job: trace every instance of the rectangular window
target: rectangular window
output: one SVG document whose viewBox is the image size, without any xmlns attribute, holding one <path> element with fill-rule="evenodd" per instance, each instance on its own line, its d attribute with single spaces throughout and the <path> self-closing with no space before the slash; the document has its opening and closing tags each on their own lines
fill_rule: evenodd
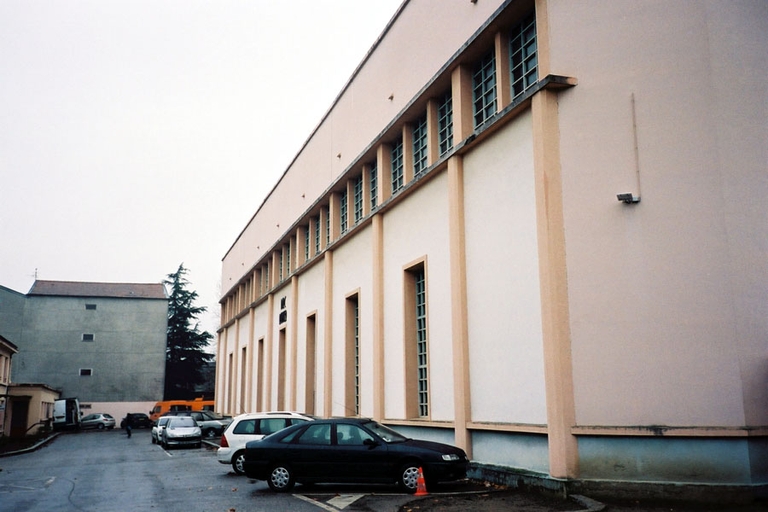
<svg viewBox="0 0 768 512">
<path fill-rule="evenodd" d="M 97 309 L 97 305 L 95 304 L 85 304 L 85 309 L 88 310 L 95 310 Z"/>
<path fill-rule="evenodd" d="M 348 227 L 348 194 L 346 190 L 340 195 L 340 231 L 342 235 L 347 231 Z"/>
<path fill-rule="evenodd" d="M 354 182 L 354 223 L 358 224 L 363 217 L 363 179 L 360 175 Z"/>
<path fill-rule="evenodd" d="M 358 295 L 354 294 L 346 299 L 346 340 L 345 383 L 346 387 L 345 392 L 345 407 L 347 413 L 356 416 L 360 414 L 360 355 L 359 322 L 359 306 Z"/>
<path fill-rule="evenodd" d="M 82 341 L 86 341 L 90 342 L 94 341 L 94 334 L 88 333 L 84 333 L 82 336 Z"/>
<path fill-rule="evenodd" d="M 284 255 L 285 253 L 285 277 L 286 277 L 291 274 L 290 273 L 292 268 L 291 251 L 291 245 L 290 243 L 285 246 Z"/>
<path fill-rule="evenodd" d="M 452 107 L 452 96 L 450 91 L 438 100 L 438 129 L 439 151 L 441 156 L 448 152 L 452 148 L 453 136 Z"/>
<path fill-rule="evenodd" d="M 419 176 L 427 169 L 427 121 L 426 114 L 415 123 L 413 131 L 413 162 L 414 176 Z"/>
<path fill-rule="evenodd" d="M 306 226 L 304 234 L 305 234 L 304 239 L 304 257 L 305 261 L 309 260 L 310 254 L 310 235 L 309 226 Z"/>
<path fill-rule="evenodd" d="M 535 14 L 531 12 L 520 24 L 513 28 L 510 37 L 510 63 L 512 95 L 513 100 L 522 94 L 536 83 L 538 78 L 537 61 L 537 48 L 535 18 Z"/>
<path fill-rule="evenodd" d="M 80 372 L 80 376 L 91 376 L 92 374 L 92 369 L 90 368 L 81 368 L 79 372 Z"/>
<path fill-rule="evenodd" d="M 475 66 L 472 77 L 473 89 L 474 124 L 475 128 L 479 127 L 491 118 L 496 112 L 496 88 L 495 65 L 495 55 L 493 50 L 482 58 Z"/>
<path fill-rule="evenodd" d="M 330 244 L 331 225 L 330 224 L 330 209 L 329 207 L 325 207 L 325 232 L 326 246 Z"/>
<path fill-rule="evenodd" d="M 278 255 L 278 281 L 282 281 L 283 277 L 283 269 L 284 265 L 283 264 L 284 252 L 280 251 Z"/>
<path fill-rule="evenodd" d="M 424 417 L 428 416 L 429 412 L 428 389 L 427 338 L 426 293 L 426 286 L 424 269 L 420 268 L 414 275 L 415 284 L 416 328 L 417 356 L 418 394 L 419 416 Z"/>
<path fill-rule="evenodd" d="M 423 260 L 406 269 L 404 276 L 404 331 L 406 403 L 406 413 L 408 418 L 422 418 L 430 416 L 429 401 L 428 340 L 426 268 L 426 264 Z"/>
<path fill-rule="evenodd" d="M 377 164 L 375 160 L 371 165 L 370 172 L 370 188 L 371 210 L 375 209 L 377 206 L 378 193 L 377 170 Z"/>
<path fill-rule="evenodd" d="M 320 221 L 321 218 L 319 214 L 315 219 L 314 224 L 314 249 L 316 255 L 320 252 L 320 232 L 321 228 Z"/>
<path fill-rule="evenodd" d="M 393 194 L 402 189 L 404 185 L 403 144 L 401 139 L 392 149 L 391 152 L 391 189 Z"/>
<path fill-rule="evenodd" d="M 307 317 L 306 326 L 306 357 L 305 370 L 306 374 L 305 379 L 305 412 L 308 414 L 315 414 L 315 390 L 316 368 L 316 315 L 313 314 Z"/>
</svg>

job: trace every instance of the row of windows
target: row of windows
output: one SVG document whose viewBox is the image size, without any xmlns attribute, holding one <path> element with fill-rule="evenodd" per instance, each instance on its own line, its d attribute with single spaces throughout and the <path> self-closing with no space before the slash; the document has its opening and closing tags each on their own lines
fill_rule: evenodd
<svg viewBox="0 0 768 512">
<path fill-rule="evenodd" d="M 396 140 L 382 142 L 382 151 L 377 159 L 361 164 L 356 172 L 348 177 L 343 188 L 329 196 L 326 203 L 267 257 L 246 281 L 226 298 L 222 306 L 222 323 L 228 322 L 252 303 L 288 278 L 294 270 L 321 253 L 331 242 L 342 236 L 376 210 L 383 200 L 402 191 L 408 182 L 424 174 L 434 162 L 436 156 L 430 157 L 430 131 L 434 130 L 437 159 L 441 158 L 453 148 L 455 127 L 452 97 L 462 91 L 447 90 L 431 100 L 430 107 L 411 119 L 404 119 L 402 133 Z M 504 105 L 500 102 L 499 84 L 503 82 L 509 90 L 509 97 L 513 102 L 535 85 L 538 79 L 538 68 L 535 14 L 531 13 L 504 34 L 507 43 L 504 58 L 508 60 L 509 76 L 499 81 L 496 48 L 495 44 L 468 68 L 471 75 L 471 97 L 473 108 L 473 129 L 477 130 L 494 117 Z M 379 185 L 379 170 L 389 173 L 389 191 L 381 191 Z M 432 124 L 429 116 L 434 116 Z"/>
</svg>

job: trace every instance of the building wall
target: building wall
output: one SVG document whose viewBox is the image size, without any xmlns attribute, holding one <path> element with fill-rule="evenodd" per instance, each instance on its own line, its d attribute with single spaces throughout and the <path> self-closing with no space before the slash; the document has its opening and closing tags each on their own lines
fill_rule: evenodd
<svg viewBox="0 0 768 512">
<path fill-rule="evenodd" d="M 167 301 L 145 299 L 87 298 L 28 296 L 25 305 L 23 335 L 18 345 L 20 350 L 14 361 L 14 382 L 42 382 L 63 392 L 63 396 L 77 396 L 81 402 L 153 402 L 162 397 L 165 372 L 165 342 L 167 322 Z M 92 369 L 91 376 L 81 376 L 81 369 Z M 93 341 L 83 341 L 84 334 L 93 334 Z M 86 310 L 86 304 L 96 304 L 96 310 Z"/>
<path fill-rule="evenodd" d="M 263 410 L 285 406 L 326 416 L 348 413 L 349 351 L 349 297 L 357 294 L 360 309 L 361 413 L 386 422 L 412 435 L 453 442 L 465 448 L 477 464 L 545 474 L 556 480 L 610 481 L 765 486 L 768 400 L 768 266 L 765 261 L 768 217 L 758 198 L 768 193 L 768 117 L 764 108 L 768 7 L 760 1 L 722 2 L 599 1 L 565 2 L 536 1 L 538 83 L 524 96 L 511 102 L 503 55 L 498 64 L 498 113 L 480 128 L 472 126 L 472 68 L 489 49 L 505 52 L 507 32 L 535 2 L 466 2 L 445 10 L 439 2 L 408 0 L 224 259 L 217 401 L 239 392 L 242 377 L 251 391 L 246 407 Z M 408 140 L 414 122 L 446 90 L 453 91 L 454 147 L 445 157 L 431 156 L 426 174 L 417 179 L 405 169 L 405 187 L 392 196 L 389 191 L 389 150 L 397 140 Z M 427 286 L 429 415 L 414 416 L 409 404 L 414 392 L 406 349 L 409 317 L 408 274 L 413 265 L 425 268 Z M 378 205 L 346 234 L 340 234 L 340 198 L 373 161 L 379 168 Z M 305 260 L 299 248 L 319 217 L 324 230 L 329 215 L 332 240 Z M 263 358 L 254 349 L 243 366 L 242 349 L 263 338 Z M 278 277 L 276 266 L 292 247 L 289 273 Z M 306 344 L 314 325 L 314 367 Z M 616 195 L 629 193 L 640 201 L 625 205 Z M 451 27 L 435 39 L 432 26 Z M 282 298 L 287 303 L 287 320 L 280 320 Z"/>
<path fill-rule="evenodd" d="M 0 334 L 16 345 L 21 337 L 25 297 L 26 296 L 8 288 L 0 286 Z"/>
</svg>

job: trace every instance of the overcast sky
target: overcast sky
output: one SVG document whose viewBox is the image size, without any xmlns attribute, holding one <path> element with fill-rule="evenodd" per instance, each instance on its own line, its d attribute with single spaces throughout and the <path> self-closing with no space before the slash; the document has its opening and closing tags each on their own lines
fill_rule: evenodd
<svg viewBox="0 0 768 512">
<path fill-rule="evenodd" d="M 396 11 L 402 0 L 208 0 L 103 0 L 81 1 L 1 0 L 0 9 L 0 285 L 26 294 L 35 279 L 68 281 L 158 283 L 184 263 L 191 285 L 209 311 L 200 326 L 213 333 L 218 325 L 221 259 L 316 125 Z"/>
</svg>

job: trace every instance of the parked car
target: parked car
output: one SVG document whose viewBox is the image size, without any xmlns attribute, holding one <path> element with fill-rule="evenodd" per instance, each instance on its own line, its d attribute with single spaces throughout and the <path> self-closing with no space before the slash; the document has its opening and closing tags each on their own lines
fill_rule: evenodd
<svg viewBox="0 0 768 512">
<path fill-rule="evenodd" d="M 239 415 L 233 419 L 222 435 L 220 442 L 220 447 L 217 451 L 218 462 L 231 465 L 235 473 L 240 475 L 244 474 L 243 465 L 246 442 L 262 439 L 265 436 L 276 432 L 289 426 L 312 421 L 314 417 L 294 412 L 264 412 L 260 413 L 250 413 Z"/>
<path fill-rule="evenodd" d="M 257 441 L 246 443 L 244 466 L 245 474 L 250 478 L 265 480 L 273 491 L 286 492 L 293 488 L 295 482 L 304 483 L 332 482 L 337 483 L 398 483 L 406 492 L 416 492 L 418 484 L 418 478 L 421 471 L 427 487 L 437 482 L 465 479 L 469 460 L 464 451 L 457 447 L 435 442 L 409 439 L 389 428 L 369 419 L 353 418 L 338 418 L 310 422 L 290 427 Z"/>
<path fill-rule="evenodd" d="M 232 421 L 231 417 L 227 418 L 208 411 L 171 411 L 160 417 L 169 416 L 188 416 L 193 418 L 199 425 L 203 433 L 203 437 L 212 438 L 221 435 L 225 429 Z"/>
<path fill-rule="evenodd" d="M 101 430 L 107 429 L 110 430 L 116 426 L 116 420 L 110 414 L 104 413 L 95 413 L 82 417 L 80 425 L 82 429 L 86 429 L 95 428 Z"/>
<path fill-rule="evenodd" d="M 152 424 L 147 414 L 141 413 L 128 413 L 121 421 L 120 427 L 124 429 L 130 417 L 132 428 L 151 428 Z"/>
<path fill-rule="evenodd" d="M 151 431 L 151 440 L 153 444 L 161 443 L 161 433 L 164 428 L 171 417 L 169 416 L 164 416 L 159 418 L 156 424 L 152 426 Z"/>
<path fill-rule="evenodd" d="M 159 433 L 162 445 L 166 448 L 173 446 L 191 445 L 199 448 L 202 443 L 202 431 L 193 418 L 186 416 L 171 416 L 165 426 Z"/>
</svg>

